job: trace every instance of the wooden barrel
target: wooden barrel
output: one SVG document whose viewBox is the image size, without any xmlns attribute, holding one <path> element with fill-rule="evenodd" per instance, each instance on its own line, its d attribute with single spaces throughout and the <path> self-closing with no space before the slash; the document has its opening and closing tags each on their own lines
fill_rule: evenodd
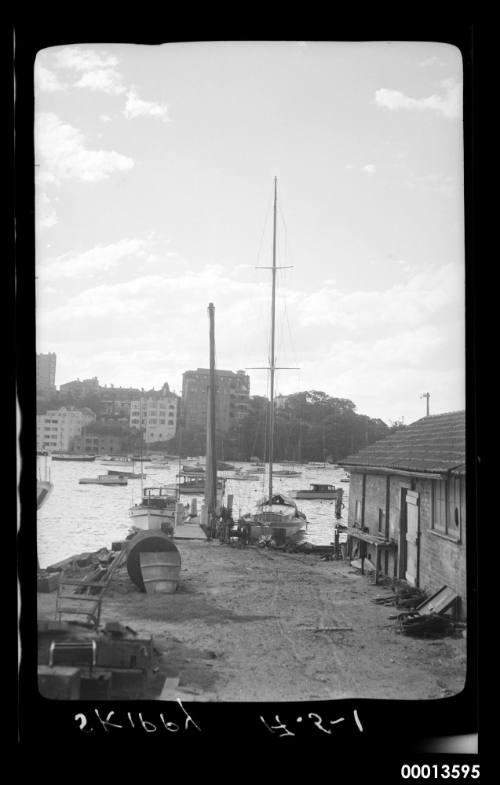
<svg viewBox="0 0 500 785">
<path fill-rule="evenodd" d="M 161 531 L 152 530 L 140 532 L 134 535 L 127 543 L 127 567 L 128 573 L 131 579 L 138 587 L 142 591 L 146 591 L 146 585 L 143 578 L 141 563 L 141 554 L 145 553 L 152 554 L 152 553 L 163 554 L 170 553 L 175 561 L 169 564 L 177 564 L 180 572 L 181 557 L 177 548 L 168 535 Z"/>
<path fill-rule="evenodd" d="M 168 551 L 163 552 L 140 552 L 140 562 L 143 580 L 145 586 L 146 592 L 151 594 L 160 593 L 173 593 L 176 591 L 180 577 L 180 561 L 178 553 Z"/>
</svg>

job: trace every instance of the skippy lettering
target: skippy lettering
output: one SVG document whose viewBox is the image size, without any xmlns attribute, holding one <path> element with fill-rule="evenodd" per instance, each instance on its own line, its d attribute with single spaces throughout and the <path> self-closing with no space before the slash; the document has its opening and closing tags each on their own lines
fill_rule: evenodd
<svg viewBox="0 0 500 785">
<path fill-rule="evenodd" d="M 109 733 L 124 729 L 133 729 L 147 734 L 159 732 L 175 733 L 192 730 L 202 732 L 200 727 L 185 708 L 179 698 L 177 702 L 182 714 L 176 717 L 174 721 L 162 712 L 153 717 L 149 713 L 147 719 L 141 711 L 137 713 L 127 712 L 119 715 L 114 709 L 107 712 L 95 708 L 89 715 L 83 713 L 78 713 L 73 716 L 80 732 L 88 734 L 98 731 Z M 298 716 L 294 719 L 295 729 L 308 725 L 325 734 L 332 735 L 335 726 L 346 721 L 344 716 L 333 719 L 323 719 L 318 713 L 310 712 L 303 716 Z M 274 720 L 267 721 L 261 714 L 260 719 L 268 732 L 279 737 L 289 737 L 297 734 L 288 727 L 293 723 L 287 720 L 287 724 L 281 721 L 279 715 L 275 715 Z M 354 726 L 357 732 L 363 733 L 363 728 L 356 709 L 353 713 Z"/>
<path fill-rule="evenodd" d="M 311 712 L 306 715 L 307 721 L 311 722 L 319 731 L 331 735 L 333 730 L 332 726 L 334 726 L 345 721 L 346 717 L 339 717 L 333 720 L 325 720 L 317 713 Z M 275 725 L 270 724 L 260 715 L 260 719 L 271 734 L 276 734 L 280 737 L 294 736 L 296 735 L 285 723 L 280 720 L 279 715 L 275 715 Z M 353 710 L 353 716 L 356 727 L 359 732 L 363 732 L 363 727 L 360 721 L 357 710 Z M 304 722 L 304 717 L 299 715 L 295 718 L 296 728 L 299 724 Z M 290 721 L 288 724 L 291 725 Z"/>
<path fill-rule="evenodd" d="M 159 731 L 174 733 L 191 730 L 201 732 L 201 729 L 184 707 L 180 699 L 176 700 L 182 712 L 180 717 L 176 717 L 176 723 L 162 712 L 152 720 L 151 716 L 145 717 L 142 712 L 135 713 L 127 712 L 120 714 L 113 710 L 105 712 L 95 708 L 89 717 L 83 713 L 74 714 L 74 719 L 78 724 L 80 732 L 88 734 L 99 730 L 105 733 L 114 732 L 125 728 L 150 733 L 155 733 Z"/>
</svg>

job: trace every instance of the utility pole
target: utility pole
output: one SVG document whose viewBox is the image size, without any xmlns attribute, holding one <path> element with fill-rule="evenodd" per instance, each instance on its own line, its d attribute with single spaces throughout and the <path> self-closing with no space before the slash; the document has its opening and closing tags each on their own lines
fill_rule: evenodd
<svg viewBox="0 0 500 785">
<path fill-rule="evenodd" d="M 429 404 L 430 394 L 428 391 L 420 396 L 421 400 L 422 398 L 426 398 L 426 416 L 429 416 Z"/>
</svg>

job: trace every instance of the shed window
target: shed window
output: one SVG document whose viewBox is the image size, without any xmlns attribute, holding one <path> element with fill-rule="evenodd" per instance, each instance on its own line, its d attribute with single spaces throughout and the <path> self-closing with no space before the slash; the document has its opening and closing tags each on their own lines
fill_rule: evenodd
<svg viewBox="0 0 500 785">
<path fill-rule="evenodd" d="M 354 524 L 357 526 L 361 526 L 361 502 L 360 500 L 356 500 L 355 505 L 355 511 Z"/>
<path fill-rule="evenodd" d="M 461 537 L 462 514 L 461 514 L 464 489 L 462 478 L 451 478 L 447 480 L 438 480 L 433 482 L 432 495 L 432 529 L 458 541 Z"/>
<path fill-rule="evenodd" d="M 385 533 L 385 511 L 381 508 L 379 508 L 378 525 L 378 532 L 381 533 Z"/>
</svg>

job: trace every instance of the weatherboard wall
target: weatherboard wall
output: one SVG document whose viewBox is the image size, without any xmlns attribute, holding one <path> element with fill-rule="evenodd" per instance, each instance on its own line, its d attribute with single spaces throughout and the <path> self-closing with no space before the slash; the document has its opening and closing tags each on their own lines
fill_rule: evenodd
<svg viewBox="0 0 500 785">
<path fill-rule="evenodd" d="M 370 534 L 379 535 L 379 511 L 387 505 L 388 515 L 385 536 L 398 544 L 397 553 L 385 553 L 380 567 L 383 574 L 405 578 L 405 565 L 404 550 L 406 546 L 404 533 L 401 529 L 401 505 L 405 489 L 411 489 L 419 493 L 419 549 L 418 586 L 431 594 L 445 585 L 453 589 L 461 599 L 461 615 L 465 617 L 466 603 L 465 509 L 465 498 L 461 502 L 461 536 L 459 542 L 435 532 L 432 527 L 432 489 L 434 480 L 424 478 L 351 472 L 348 519 L 349 527 L 360 526 L 367 527 Z M 366 543 L 366 556 L 375 564 L 375 547 Z"/>
</svg>

